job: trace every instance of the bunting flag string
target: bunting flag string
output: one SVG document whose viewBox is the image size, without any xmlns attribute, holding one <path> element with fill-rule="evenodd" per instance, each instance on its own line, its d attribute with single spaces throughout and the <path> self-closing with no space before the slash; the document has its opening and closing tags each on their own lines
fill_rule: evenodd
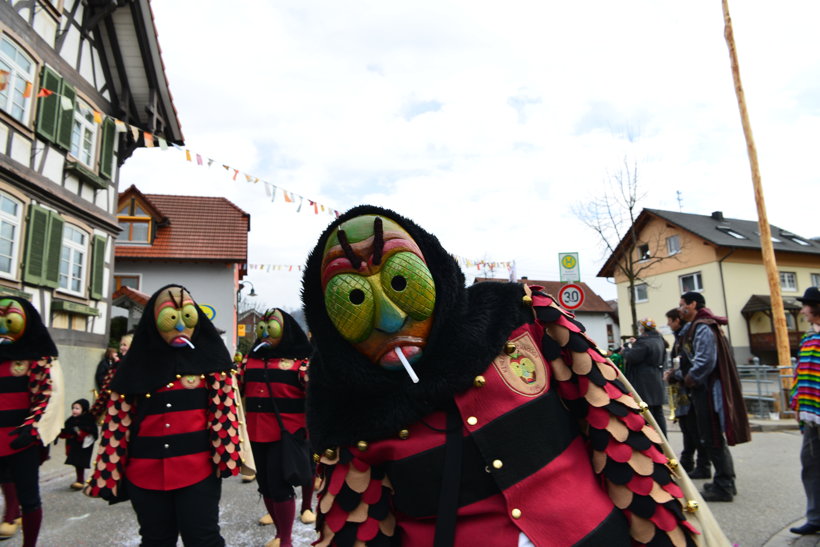
<svg viewBox="0 0 820 547">
<path fill-rule="evenodd" d="M 497 261 L 473 260 L 453 255 L 454 257 L 461 266 L 470 269 L 474 267 L 480 271 L 485 268 L 492 272 L 503 271 L 511 272 L 514 267 L 514 261 Z M 246 263 L 247 270 L 261 273 L 302 271 L 303 265 L 276 264 Z"/>
<path fill-rule="evenodd" d="M 324 205 L 261 179 L 256 176 L 226 164 L 221 164 L 233 181 L 238 182 L 240 172 L 247 183 L 255 184 L 262 183 L 266 194 L 271 202 L 275 202 L 277 192 L 281 193 L 284 199 L 281 203 L 296 204 L 296 212 L 302 212 L 303 205 L 306 201 L 315 215 L 326 214 L 337 217 L 341 214 L 338 210 Z M 116 133 L 130 132 L 133 141 L 139 143 L 141 139 L 145 148 L 158 148 L 163 151 L 168 150 L 169 144 L 167 140 L 161 136 L 157 135 L 102 112 L 81 106 L 83 115 L 91 114 L 95 124 L 102 125 L 105 119 L 112 119 Z M 185 160 L 193 165 L 210 167 L 214 164 L 215 160 L 204 155 L 173 143 L 170 143 L 174 149 L 184 152 Z M 71 110 L 75 107 L 73 99 L 50 89 L 41 86 L 36 95 L 37 98 L 45 98 L 54 95 L 58 97 L 63 110 Z M 6 71 L 0 70 L 0 92 L 4 89 L 9 79 Z M 33 89 L 33 84 L 27 82 L 25 90 L 26 97 L 30 97 Z"/>
</svg>

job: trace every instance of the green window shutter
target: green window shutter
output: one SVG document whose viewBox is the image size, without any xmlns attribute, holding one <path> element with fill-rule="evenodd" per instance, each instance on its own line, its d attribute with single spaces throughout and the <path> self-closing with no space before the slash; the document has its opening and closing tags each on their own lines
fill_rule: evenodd
<svg viewBox="0 0 820 547">
<path fill-rule="evenodd" d="M 54 92 L 50 96 L 37 98 L 38 107 L 36 130 L 39 135 L 51 142 L 56 142 L 59 123 L 59 111 L 61 87 L 62 80 L 59 75 L 47 66 L 44 65 L 41 76 L 40 87 Z"/>
<path fill-rule="evenodd" d="M 114 156 L 114 146 L 116 138 L 115 125 L 114 121 L 110 118 L 106 117 L 102 127 L 102 138 L 100 159 L 99 174 L 112 181 L 114 170 L 112 165 Z"/>
<path fill-rule="evenodd" d="M 33 204 L 29 206 L 27 221 L 27 233 L 25 255 L 25 262 L 23 270 L 23 278 L 26 283 L 37 285 L 43 284 L 44 279 L 43 274 L 45 257 L 45 253 L 48 229 L 50 214 L 48 210 Z"/>
<path fill-rule="evenodd" d="M 59 286 L 59 274 L 62 244 L 64 222 L 57 213 L 51 212 L 47 238 L 46 252 L 45 254 L 46 258 L 44 266 L 44 275 L 43 284 L 49 287 L 56 288 Z"/>
<path fill-rule="evenodd" d="M 59 119 L 58 128 L 56 136 L 56 143 L 68 151 L 71 147 L 71 141 L 72 129 L 74 118 L 74 110 L 76 107 L 76 91 L 72 86 L 63 81 L 61 88 L 62 95 L 71 102 L 71 109 L 64 109 L 60 105 L 59 114 Z"/>
<path fill-rule="evenodd" d="M 103 289 L 106 242 L 106 238 L 102 236 L 95 236 L 93 240 L 93 263 L 91 275 L 90 293 L 92 299 L 100 300 L 103 296 Z"/>
</svg>

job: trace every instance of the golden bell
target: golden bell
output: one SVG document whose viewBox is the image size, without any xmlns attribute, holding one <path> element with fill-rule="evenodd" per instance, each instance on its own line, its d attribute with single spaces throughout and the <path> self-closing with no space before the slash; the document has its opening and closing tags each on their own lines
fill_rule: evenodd
<svg viewBox="0 0 820 547">
<path fill-rule="evenodd" d="M 314 453 L 312 457 L 314 462 L 317 463 L 320 461 L 321 457 L 318 453 Z"/>
<path fill-rule="evenodd" d="M 482 387 L 486 384 L 486 380 L 484 376 L 480 375 L 479 375 L 474 378 L 474 382 L 473 383 L 475 387 Z"/>
<path fill-rule="evenodd" d="M 516 350 L 516 346 L 510 342 L 506 342 L 504 346 L 504 352 L 508 355 L 512 355 Z"/>
<path fill-rule="evenodd" d="M 640 411 L 644 413 L 648 412 L 649 411 L 649 407 L 645 402 L 641 401 L 639 404 Z"/>
<path fill-rule="evenodd" d="M 667 463 L 670 469 L 675 470 L 679 465 L 679 464 L 678 460 L 674 458 L 670 458 Z"/>
<path fill-rule="evenodd" d="M 146 393 L 145 396 L 145 398 L 151 398 L 151 393 Z"/>
<path fill-rule="evenodd" d="M 336 450 L 332 449 L 333 448 L 329 448 L 324 451 L 324 457 L 325 457 L 332 460 L 336 458 L 337 454 Z"/>
<path fill-rule="evenodd" d="M 398 436 L 401 440 L 405 440 L 409 438 L 409 430 L 405 429 L 403 429 L 399 431 Z"/>
<path fill-rule="evenodd" d="M 522 303 L 528 306 L 532 306 L 532 297 L 528 295 L 526 295 L 522 297 Z"/>
<path fill-rule="evenodd" d="M 358 450 L 363 452 L 367 450 L 368 448 L 368 443 L 365 441 L 358 441 L 356 445 Z"/>
<path fill-rule="evenodd" d="M 685 512 L 691 513 L 695 513 L 699 508 L 697 501 L 693 500 L 688 500 L 683 508 Z"/>
</svg>

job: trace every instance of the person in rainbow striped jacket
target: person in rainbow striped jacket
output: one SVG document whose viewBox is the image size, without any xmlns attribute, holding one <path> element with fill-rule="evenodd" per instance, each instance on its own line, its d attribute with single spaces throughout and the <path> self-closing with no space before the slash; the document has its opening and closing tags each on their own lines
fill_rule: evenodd
<svg viewBox="0 0 820 547">
<path fill-rule="evenodd" d="M 792 533 L 803 535 L 820 533 L 820 290 L 816 287 L 809 287 L 801 298 L 797 298 L 803 305 L 802 312 L 810 324 L 810 329 L 802 338 L 795 371 L 791 405 L 796 412 L 803 435 L 803 441 L 801 451 L 801 462 L 802 466 L 801 477 L 807 498 L 806 524 L 789 529 Z"/>
</svg>

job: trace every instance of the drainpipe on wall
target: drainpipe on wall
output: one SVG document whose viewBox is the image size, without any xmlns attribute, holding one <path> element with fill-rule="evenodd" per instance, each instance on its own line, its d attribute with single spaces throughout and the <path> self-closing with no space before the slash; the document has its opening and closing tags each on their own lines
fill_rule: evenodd
<svg viewBox="0 0 820 547">
<path fill-rule="evenodd" d="M 722 293 L 725 312 L 728 319 L 729 312 L 726 294 L 722 265 L 724 260 L 731 256 L 735 252 L 736 248 L 732 248 L 729 252 L 718 261 L 719 267 L 720 276 Z M 727 338 L 730 347 L 732 347 L 731 338 L 731 321 L 726 325 L 727 333 Z"/>
</svg>

